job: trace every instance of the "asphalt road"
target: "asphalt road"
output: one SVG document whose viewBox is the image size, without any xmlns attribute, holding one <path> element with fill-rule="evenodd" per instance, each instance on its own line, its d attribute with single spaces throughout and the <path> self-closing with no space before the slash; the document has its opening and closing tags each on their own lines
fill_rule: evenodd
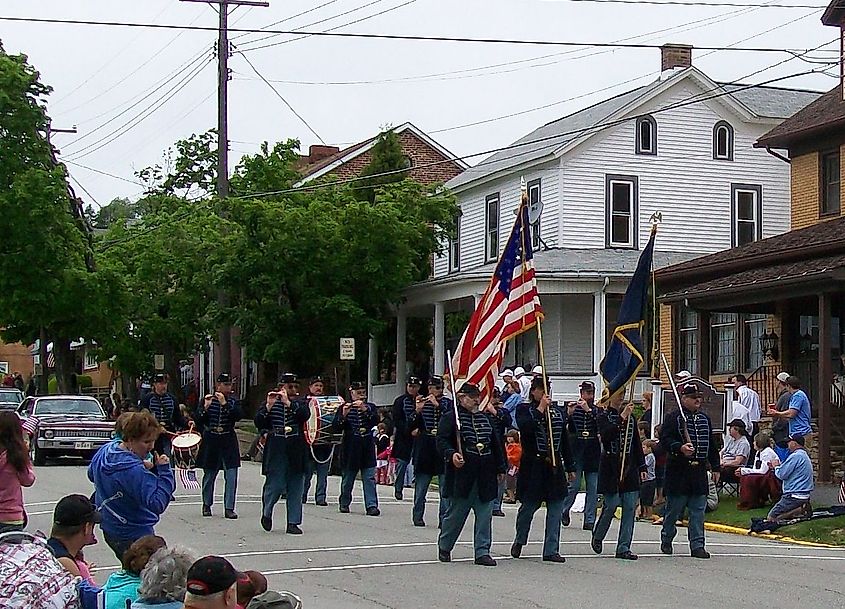
<svg viewBox="0 0 845 609">
<path fill-rule="evenodd" d="M 506 518 L 494 518 L 494 557 L 501 560 L 495 569 L 472 565 L 471 518 L 449 565 L 436 561 L 436 507 L 434 494 L 430 494 L 426 529 L 411 526 L 411 490 L 407 488 L 405 502 L 396 502 L 389 487 L 379 487 L 382 517 L 365 517 L 358 482 L 351 514 L 339 514 L 336 504 L 339 478 L 329 478 L 329 507 L 305 506 L 302 537 L 284 534 L 284 503 L 276 507 L 276 530 L 267 534 L 259 526 L 262 477 L 257 463 L 245 463 L 241 471 L 237 509 L 241 519 L 232 521 L 222 518 L 222 475 L 219 481 L 214 518 L 201 518 L 199 493 L 177 489 L 177 499 L 168 509 L 156 531 L 171 544 L 186 545 L 201 555 L 214 553 L 226 556 L 240 569 L 258 569 L 267 575 L 272 588 L 291 590 L 302 597 L 305 609 L 332 609 L 461 607 L 465 609 L 507 607 L 556 608 L 563 606 L 615 608 L 729 608 L 754 605 L 769 609 L 802 607 L 845 607 L 845 550 L 810 547 L 707 532 L 707 547 L 713 556 L 708 562 L 689 558 L 685 529 L 680 529 L 672 558 L 659 553 L 659 527 L 637 523 L 633 550 L 641 556 L 638 562 L 619 561 L 613 557 L 614 543 L 605 542 L 605 553 L 599 557 L 590 550 L 588 533 L 581 529 L 581 515 L 574 515 L 572 527 L 563 529 L 561 551 L 568 561 L 562 565 L 540 562 L 543 511 L 538 512 L 523 559 L 514 561 L 507 554 L 514 535 L 515 506 L 505 506 Z M 30 529 L 49 530 L 54 503 L 68 492 L 91 492 L 84 464 L 70 462 L 37 468 L 38 482 L 24 495 L 31 518 Z M 86 556 L 97 565 L 96 576 L 102 583 L 118 563 L 104 542 L 86 550 Z M 615 540 L 615 524 L 608 538 Z"/>
</svg>

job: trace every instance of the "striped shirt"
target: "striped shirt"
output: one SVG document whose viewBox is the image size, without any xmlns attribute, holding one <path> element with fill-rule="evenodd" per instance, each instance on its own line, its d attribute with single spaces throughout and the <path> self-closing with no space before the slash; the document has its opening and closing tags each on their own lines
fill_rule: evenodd
<svg viewBox="0 0 845 609">
<path fill-rule="evenodd" d="M 492 455 L 492 444 L 495 440 L 493 428 L 488 415 L 481 412 L 471 413 L 465 409 L 459 409 L 461 442 L 465 453 L 482 456 Z"/>
<path fill-rule="evenodd" d="M 691 441 L 695 450 L 690 459 L 702 461 L 707 460 L 710 446 L 712 429 L 707 415 L 699 411 L 694 413 L 687 411 L 687 429 Z M 679 416 L 678 419 L 678 430 L 681 438 L 684 438 L 683 427 L 684 418 Z"/>
</svg>

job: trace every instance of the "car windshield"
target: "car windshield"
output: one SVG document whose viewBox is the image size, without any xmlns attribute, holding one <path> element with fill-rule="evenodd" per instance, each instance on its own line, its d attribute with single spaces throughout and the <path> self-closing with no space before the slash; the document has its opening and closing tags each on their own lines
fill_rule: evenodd
<svg viewBox="0 0 845 609">
<path fill-rule="evenodd" d="M 0 390 L 0 402 L 7 403 L 12 403 L 19 404 L 23 399 L 23 395 L 20 391 L 16 390 Z"/>
<path fill-rule="evenodd" d="M 42 399 L 37 402 L 34 413 L 36 415 L 55 415 L 59 414 L 80 415 L 103 416 L 103 412 L 98 402 L 91 399 L 64 399 L 60 400 Z"/>
</svg>

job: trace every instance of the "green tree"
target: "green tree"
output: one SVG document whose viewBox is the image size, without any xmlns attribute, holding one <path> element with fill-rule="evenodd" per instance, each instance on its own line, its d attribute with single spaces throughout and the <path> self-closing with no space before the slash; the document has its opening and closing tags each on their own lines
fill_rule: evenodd
<svg viewBox="0 0 845 609">
<path fill-rule="evenodd" d="M 107 229 L 113 224 L 117 222 L 126 223 L 124 222 L 137 220 L 140 216 L 139 208 L 137 204 L 133 203 L 127 198 L 114 198 L 112 201 L 98 210 L 94 210 L 90 205 L 86 209 L 86 214 L 90 219 L 95 228 L 103 229 Z"/>
<path fill-rule="evenodd" d="M 376 141 L 370 151 L 371 161 L 361 172 L 362 180 L 355 182 L 356 196 L 361 201 L 375 202 L 378 190 L 382 186 L 403 181 L 407 176 L 410 165 L 408 157 L 404 153 L 398 135 L 391 129 L 386 129 L 377 136 Z"/>
<path fill-rule="evenodd" d="M 94 271 L 92 253 L 81 205 L 67 185 L 65 168 L 56 163 L 46 136 L 49 120 L 45 111 L 46 98 L 51 89 L 39 82 L 39 75 L 23 55 L 10 56 L 0 47 L 0 132 L 3 136 L 3 144 L 0 148 L 0 215 L 4 220 L 4 234 L 0 248 L 0 323 L 4 340 L 29 343 L 38 337 L 42 327 L 53 341 L 59 391 L 68 391 L 74 362 L 70 347 L 71 341 L 83 337 L 96 340 L 97 334 L 111 332 L 122 303 L 117 275 L 108 266 Z"/>
</svg>

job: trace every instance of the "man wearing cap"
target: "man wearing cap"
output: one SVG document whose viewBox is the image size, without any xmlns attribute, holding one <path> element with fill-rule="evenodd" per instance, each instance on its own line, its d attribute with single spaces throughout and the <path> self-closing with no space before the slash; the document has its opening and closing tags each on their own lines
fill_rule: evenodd
<svg viewBox="0 0 845 609">
<path fill-rule="evenodd" d="M 550 400 L 542 376 L 532 379 L 531 402 L 520 406 L 517 411 L 521 432 L 522 455 L 516 485 L 516 495 L 521 504 L 516 519 L 516 535 L 510 551 L 513 558 L 520 558 L 523 548 L 527 543 L 533 517 L 544 502 L 546 507 L 545 531 L 542 558 L 546 562 L 562 563 L 566 561 L 560 554 L 560 530 L 564 501 L 568 494 L 568 479 L 574 479 L 575 467 L 570 448 L 566 427 L 567 414 L 565 408 Z"/>
<path fill-rule="evenodd" d="M 727 482 L 738 483 L 735 473 L 737 469 L 746 465 L 751 454 L 751 446 L 746 436 L 746 427 L 745 422 L 740 419 L 733 419 L 728 426 L 728 434 L 724 446 L 720 452 L 720 479 Z"/>
<path fill-rule="evenodd" d="M 475 516 L 474 539 L 475 565 L 495 566 L 496 562 L 490 555 L 492 540 L 492 502 L 498 491 L 498 481 L 506 472 L 506 460 L 496 436 L 490 414 L 479 410 L 480 392 L 476 384 L 464 383 L 457 394 L 460 405 L 457 416 L 454 411 L 447 412 L 441 420 L 436 437 L 438 451 L 445 463 L 444 495 L 449 501 L 449 508 L 443 522 L 438 540 L 438 559 L 442 562 L 450 562 L 452 551 L 471 511 Z"/>
<path fill-rule="evenodd" d="M 187 574 L 185 601 L 184 605 L 185 609 L 234 609 L 237 605 L 237 584 L 240 574 L 226 559 L 218 556 L 207 556 L 198 560 L 192 565 Z"/>
<path fill-rule="evenodd" d="M 637 560 L 638 556 L 631 551 L 636 507 L 640 492 L 640 483 L 646 479 L 647 468 L 637 428 L 637 421 L 633 414 L 633 403 L 623 404 L 623 397 L 621 393 L 610 398 L 607 408 L 597 414 L 597 423 L 602 445 L 602 451 L 598 487 L 604 498 L 602 510 L 591 538 L 591 548 L 599 555 L 603 550 L 602 545 L 617 510 L 621 506 L 621 516 L 615 552 L 615 558 L 625 560 Z"/>
<path fill-rule="evenodd" d="M 667 414 L 662 424 L 657 451 L 667 453 L 667 460 L 664 487 L 667 503 L 661 535 L 661 552 L 670 555 L 674 552 L 672 544 L 677 532 L 676 524 L 686 508 L 689 513 L 688 535 L 692 558 L 708 559 L 711 555 L 705 550 L 704 516 L 709 488 L 708 469 L 712 471 L 713 483 L 719 483 L 719 453 L 712 437 L 713 429 L 709 416 L 701 411 L 702 395 L 697 382 L 688 381 L 680 387 L 681 408 Z"/>
<path fill-rule="evenodd" d="M 776 420 L 787 420 L 789 433 L 790 436 L 798 435 L 805 436 L 809 435 L 812 431 L 810 422 L 811 418 L 811 409 L 809 399 L 807 395 L 801 388 L 800 380 L 795 376 L 790 376 L 785 380 L 791 394 L 786 411 L 779 411 L 771 407 L 767 413 Z"/>
<path fill-rule="evenodd" d="M 569 430 L 572 435 L 572 451 L 576 466 L 574 482 L 570 486 L 568 495 L 564 503 L 562 522 L 564 526 L 570 526 L 570 510 L 580 489 L 582 474 L 585 482 L 586 495 L 584 512 L 583 529 L 592 531 L 596 522 L 598 474 L 601 456 L 601 447 L 598 436 L 597 419 L 597 410 L 594 403 L 595 393 L 595 384 L 591 381 L 584 381 L 579 385 L 580 395 L 579 401 L 568 404 Z"/>
<path fill-rule="evenodd" d="M 306 504 L 312 478 L 315 472 L 317 479 L 315 494 L 315 503 L 319 506 L 327 506 L 327 492 L 328 476 L 330 471 L 333 454 L 333 444 L 314 444 L 306 452 L 306 467 L 304 488 L 302 496 L 302 503 Z M 312 398 L 323 395 L 324 391 L 323 379 L 319 376 L 313 376 L 310 381 L 306 398 L 307 405 Z"/>
<path fill-rule="evenodd" d="M 175 397 L 167 391 L 167 376 L 162 373 L 156 373 L 153 378 L 152 390 L 144 395 L 139 406 L 140 410 L 149 410 L 168 433 L 160 434 L 155 446 L 155 451 L 161 454 L 165 454 L 172 459 L 172 448 L 170 435 L 183 430 L 187 428 L 187 424 Z"/>
<path fill-rule="evenodd" d="M 268 591 L 256 596 L 246 605 L 245 609 L 302 609 L 302 602 L 299 597 L 289 592 Z"/>
<path fill-rule="evenodd" d="M 284 494 L 286 500 L 287 534 L 301 534 L 302 512 L 302 500 L 305 473 L 307 465 L 307 449 L 302 426 L 310 418 L 310 410 L 306 401 L 297 399 L 298 390 L 297 377 L 292 373 L 285 373 L 280 380 L 278 389 L 267 394 L 265 404 L 257 411 L 254 421 L 258 430 L 267 434 L 261 473 L 266 477 L 262 493 L 262 515 L 260 520 L 262 528 L 268 532 L 272 530 L 272 518 L 275 505 Z"/>
<path fill-rule="evenodd" d="M 803 434 L 796 433 L 788 437 L 787 446 L 790 454 L 782 464 L 777 459 L 770 464 L 774 467 L 775 476 L 782 481 L 783 491 L 781 498 L 772 508 L 767 516 L 766 521 L 773 523 L 784 517 L 790 517 L 803 508 L 809 512 L 809 502 L 810 496 L 814 489 L 813 469 L 811 460 L 805 449 L 805 439 Z"/>
<path fill-rule="evenodd" d="M 408 466 L 411 460 L 413 447 L 413 436 L 411 435 L 410 422 L 412 415 L 415 411 L 418 403 L 425 399 L 420 395 L 421 381 L 417 376 L 409 376 L 407 380 L 406 391 L 395 399 L 392 408 L 392 417 L 394 425 L 394 441 L 391 455 L 397 462 L 395 475 L 394 492 L 396 500 L 402 500 Z"/>
<path fill-rule="evenodd" d="M 521 389 L 518 382 L 513 377 L 513 371 L 506 369 L 500 375 L 504 383 L 504 387 L 502 393 L 503 408 L 510 414 L 513 428 L 518 430 L 518 423 L 516 419 L 516 410 L 522 403 Z"/>
<path fill-rule="evenodd" d="M 213 504 L 216 478 L 220 470 L 224 470 L 225 489 L 224 496 L 224 517 L 230 519 L 237 519 L 235 507 L 240 456 L 239 444 L 235 431 L 235 423 L 243 417 L 239 401 L 232 396 L 232 381 L 229 373 L 222 373 L 218 375 L 214 394 L 206 395 L 195 413 L 195 420 L 202 435 L 202 439 L 197 458 L 197 467 L 203 469 L 202 494 L 203 503 L 202 514 L 205 518 L 212 516 L 211 508 Z"/>
<path fill-rule="evenodd" d="M 780 460 L 783 461 L 788 457 L 789 451 L 785 446 L 789 433 L 789 419 L 782 417 L 773 417 L 771 432 L 771 437 L 775 444 L 774 450 Z M 777 400 L 774 406 L 774 410 L 781 412 L 788 410 L 792 393 L 787 383 L 789 376 L 788 372 L 783 371 L 777 374 Z"/>
<path fill-rule="evenodd" d="M 517 366 L 514 370 L 514 377 L 519 386 L 522 400 L 522 403 L 526 403 L 530 401 L 530 393 L 531 379 L 534 378 L 527 375 L 525 369 L 521 366 Z"/>
<path fill-rule="evenodd" d="M 425 527 L 424 517 L 427 493 L 432 479 L 436 477 L 438 481 L 439 507 L 438 523 L 440 527 L 447 508 L 447 502 L 443 497 L 443 480 L 444 464 L 437 451 L 436 436 L 440 422 L 443 416 L 454 409 L 453 401 L 443 395 L 443 379 L 439 376 L 432 376 L 428 383 L 429 393 L 422 401 L 417 403 L 409 423 L 411 433 L 414 438 L 413 461 L 415 478 L 414 503 L 412 513 L 413 526 Z"/>
<path fill-rule="evenodd" d="M 352 492 L 355 480 L 360 471 L 366 511 L 367 516 L 380 516 L 375 479 L 376 459 L 375 438 L 372 429 L 378 425 L 378 413 L 376 405 L 367 401 L 367 387 L 365 382 L 357 381 L 350 384 L 350 401 L 337 410 L 333 423 L 334 430 L 343 433 L 341 452 L 341 486 L 339 500 L 339 512 L 349 514 L 352 501 Z"/>
<path fill-rule="evenodd" d="M 85 546 L 96 544 L 97 542 L 94 532 L 95 525 L 100 522 L 100 515 L 88 497 L 78 494 L 64 496 L 57 504 L 54 510 L 53 523 L 50 537 L 47 541 L 47 546 L 63 567 L 76 577 L 81 575 L 79 564 L 77 558 Z"/>
</svg>

